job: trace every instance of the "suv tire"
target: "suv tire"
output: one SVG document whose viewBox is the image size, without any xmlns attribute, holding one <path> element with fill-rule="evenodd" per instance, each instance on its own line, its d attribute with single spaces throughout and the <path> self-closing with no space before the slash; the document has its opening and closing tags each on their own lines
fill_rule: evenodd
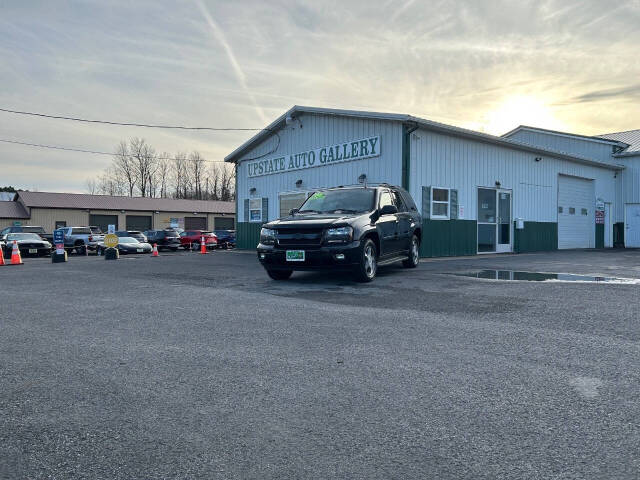
<svg viewBox="0 0 640 480">
<path fill-rule="evenodd" d="M 416 268 L 419 263 L 419 246 L 420 246 L 418 238 L 416 235 L 413 235 L 411 241 L 408 254 L 408 259 L 403 261 L 402 265 L 406 268 Z"/>
<path fill-rule="evenodd" d="M 355 271 L 355 277 L 358 282 L 370 282 L 375 278 L 377 271 L 377 249 L 375 244 L 372 239 L 368 238 L 364 240 L 361 252 L 360 261 Z"/>
<path fill-rule="evenodd" d="M 266 269 L 267 273 L 270 278 L 274 280 L 286 280 L 291 277 L 291 276 L 293 272 L 292 270 L 276 270 Z"/>
</svg>

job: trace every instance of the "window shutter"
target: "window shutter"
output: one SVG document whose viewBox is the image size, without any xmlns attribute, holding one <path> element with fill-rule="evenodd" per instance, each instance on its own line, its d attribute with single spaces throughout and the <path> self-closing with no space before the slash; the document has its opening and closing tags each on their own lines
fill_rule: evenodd
<svg viewBox="0 0 640 480">
<path fill-rule="evenodd" d="M 450 219 L 455 220 L 453 219 L 458 219 L 458 191 L 454 189 L 450 189 Z"/>
<path fill-rule="evenodd" d="M 268 197 L 263 197 L 262 200 L 262 222 L 264 223 L 268 222 Z"/>
<path fill-rule="evenodd" d="M 244 222 L 248 222 L 250 221 L 249 210 L 249 199 L 245 199 L 244 202 Z"/>
<path fill-rule="evenodd" d="M 427 186 L 422 186 L 422 215 L 423 219 L 430 219 L 431 199 L 431 187 Z"/>
</svg>

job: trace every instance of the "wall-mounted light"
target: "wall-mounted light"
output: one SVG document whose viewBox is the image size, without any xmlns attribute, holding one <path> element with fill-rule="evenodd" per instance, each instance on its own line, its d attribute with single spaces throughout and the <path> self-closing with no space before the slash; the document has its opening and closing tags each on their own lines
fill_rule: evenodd
<svg viewBox="0 0 640 480">
<path fill-rule="evenodd" d="M 250 188 L 249 191 L 250 195 L 255 195 L 257 191 L 258 190 L 254 187 Z"/>
<path fill-rule="evenodd" d="M 125 212 L 125 210 L 120 210 L 122 211 L 120 212 L 124 214 Z"/>
<path fill-rule="evenodd" d="M 155 211 L 155 214 L 159 214 L 160 212 L 159 211 Z"/>
<path fill-rule="evenodd" d="M 542 157 L 535 157 L 534 160 L 536 162 L 540 162 L 542 159 Z"/>
<path fill-rule="evenodd" d="M 299 188 L 301 187 L 303 183 L 302 179 L 298 179 L 295 183 L 296 187 Z"/>
<path fill-rule="evenodd" d="M 358 178 L 358 183 L 365 183 L 367 178 L 367 175 L 363 173 Z"/>
<path fill-rule="evenodd" d="M 197 215 L 199 213 L 197 212 L 193 212 L 194 215 Z"/>
<path fill-rule="evenodd" d="M 502 186 L 501 185 L 501 184 L 497 179 L 495 182 L 495 186 L 498 187 Z"/>
</svg>

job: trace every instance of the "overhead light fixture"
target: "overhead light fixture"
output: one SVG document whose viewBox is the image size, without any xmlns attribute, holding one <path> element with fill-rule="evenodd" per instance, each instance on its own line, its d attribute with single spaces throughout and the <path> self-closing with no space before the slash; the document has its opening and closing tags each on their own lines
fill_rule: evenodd
<svg viewBox="0 0 640 480">
<path fill-rule="evenodd" d="M 302 179 L 298 179 L 295 183 L 296 187 L 299 188 L 301 187 L 303 183 Z"/>
<path fill-rule="evenodd" d="M 249 189 L 250 196 L 251 195 L 252 195 L 256 194 L 257 190 L 255 187 L 253 187 Z"/>
<path fill-rule="evenodd" d="M 501 184 L 497 179 L 495 182 L 495 186 L 498 187 L 502 186 L 501 185 Z"/>
<path fill-rule="evenodd" d="M 542 157 L 535 157 L 534 160 L 536 162 L 540 162 L 542 159 Z"/>
<path fill-rule="evenodd" d="M 358 178 L 358 183 L 365 183 L 367 178 L 367 175 L 363 173 Z"/>
</svg>

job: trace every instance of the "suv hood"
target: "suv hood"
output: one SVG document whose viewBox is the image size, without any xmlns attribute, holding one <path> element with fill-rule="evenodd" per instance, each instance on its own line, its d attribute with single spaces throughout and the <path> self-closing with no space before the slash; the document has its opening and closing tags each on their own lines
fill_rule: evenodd
<svg viewBox="0 0 640 480">
<path fill-rule="evenodd" d="M 298 215 L 284 217 L 280 219 L 270 222 L 264 225 L 265 227 L 270 228 L 284 229 L 291 228 L 328 228 L 335 226 L 343 225 L 363 214 L 306 214 L 296 214 Z"/>
</svg>

